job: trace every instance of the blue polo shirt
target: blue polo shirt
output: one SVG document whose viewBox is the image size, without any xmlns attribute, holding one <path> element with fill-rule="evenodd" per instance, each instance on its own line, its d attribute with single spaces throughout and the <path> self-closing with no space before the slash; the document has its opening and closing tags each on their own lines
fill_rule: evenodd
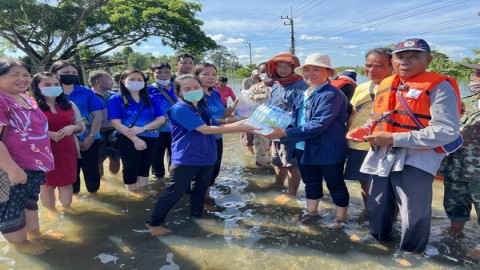
<svg viewBox="0 0 480 270">
<path fill-rule="evenodd" d="M 114 119 L 121 119 L 121 123 L 127 127 L 131 126 L 134 122 L 138 114 L 143 103 L 143 100 L 140 100 L 137 104 L 130 96 L 128 99 L 128 106 L 124 105 L 123 97 L 119 94 L 115 94 L 107 100 L 108 118 L 109 120 Z M 142 127 L 152 122 L 158 117 L 163 116 L 163 114 L 157 102 L 151 102 L 151 107 L 144 106 L 134 126 Z M 136 135 L 143 137 L 157 137 L 159 136 L 158 132 L 154 131 L 149 131 Z M 149 95 L 150 101 L 154 99 Z"/>
<path fill-rule="evenodd" d="M 85 132 L 77 137 L 79 141 L 83 141 L 89 134 L 93 117 L 92 117 L 91 113 L 95 111 L 100 111 L 104 109 L 102 102 L 97 96 L 94 91 L 90 89 L 83 86 L 78 85 L 74 85 L 73 91 L 68 95 L 64 95 L 77 106 L 84 121 L 86 126 Z M 95 139 L 100 139 L 100 133 L 95 134 Z"/>
<path fill-rule="evenodd" d="M 197 166 L 212 166 L 216 163 L 217 149 L 214 135 L 205 135 L 195 129 L 203 125 L 213 125 L 214 122 L 208 109 L 204 106 L 199 104 L 199 109 L 198 109 L 179 100 L 167 113 L 169 117 L 172 131 L 172 154 L 171 159 L 173 164 Z"/>
<path fill-rule="evenodd" d="M 166 113 L 173 105 L 160 91 L 160 89 L 166 92 L 171 99 L 175 102 L 179 101 L 178 100 L 176 96 L 173 83 L 171 81 L 170 86 L 170 90 L 168 90 L 162 86 L 158 84 L 152 84 L 147 86 L 148 92 L 159 105 L 162 111 L 166 117 L 168 117 Z M 171 128 L 168 122 L 164 125 L 163 125 L 157 129 L 160 132 L 171 132 Z"/>
<path fill-rule="evenodd" d="M 225 108 L 222 102 L 220 94 L 217 91 L 213 90 L 210 96 L 205 94 L 204 93 L 204 98 L 207 103 L 209 111 L 214 119 L 224 119 L 224 116 Z M 222 134 L 218 134 L 214 136 L 218 139 L 222 138 L 223 136 Z M 219 125 L 218 123 L 215 125 Z"/>
</svg>

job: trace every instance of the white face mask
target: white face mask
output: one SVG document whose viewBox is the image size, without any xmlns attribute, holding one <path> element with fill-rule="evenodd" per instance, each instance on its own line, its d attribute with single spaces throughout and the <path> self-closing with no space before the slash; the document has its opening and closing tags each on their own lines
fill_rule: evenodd
<svg viewBox="0 0 480 270">
<path fill-rule="evenodd" d="M 43 96 L 52 97 L 56 97 L 63 93 L 63 90 L 61 86 L 50 86 L 52 87 L 48 87 L 40 88 L 40 91 Z"/>
<path fill-rule="evenodd" d="M 268 83 L 272 81 L 272 79 L 268 77 L 268 74 L 266 73 L 261 73 L 259 76 L 262 81 Z"/>
<path fill-rule="evenodd" d="M 156 82 L 160 85 L 164 85 L 164 86 L 169 84 L 170 82 L 170 80 L 161 80 L 157 79 Z"/>
<path fill-rule="evenodd" d="M 468 86 L 468 90 L 473 93 L 479 94 L 480 92 L 480 82 L 474 81 L 472 82 L 470 82 Z"/>
<path fill-rule="evenodd" d="M 138 91 L 142 90 L 145 86 L 145 84 L 144 82 L 134 81 L 127 81 L 125 86 L 126 86 L 127 89 L 131 91 Z"/>
</svg>

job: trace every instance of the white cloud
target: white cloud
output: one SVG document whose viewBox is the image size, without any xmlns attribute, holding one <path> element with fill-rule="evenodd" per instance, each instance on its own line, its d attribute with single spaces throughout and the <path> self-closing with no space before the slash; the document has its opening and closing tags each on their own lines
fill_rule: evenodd
<svg viewBox="0 0 480 270">
<path fill-rule="evenodd" d="M 359 47 L 356 45 L 345 45 L 347 46 L 342 46 L 342 48 L 351 49 Z"/>
<path fill-rule="evenodd" d="M 358 55 L 351 53 L 343 53 L 340 55 L 344 56 L 351 57 L 355 57 Z"/>
<path fill-rule="evenodd" d="M 229 44 L 240 44 L 245 42 L 245 39 L 241 38 L 227 38 L 224 42 L 224 43 Z"/>
<path fill-rule="evenodd" d="M 268 48 L 266 47 L 256 47 L 251 49 L 257 53 L 268 50 Z"/>
<path fill-rule="evenodd" d="M 224 37 L 224 35 L 222 34 L 219 34 L 215 35 L 208 35 L 210 38 L 217 42 L 221 41 Z"/>
<path fill-rule="evenodd" d="M 372 32 L 376 30 L 374 27 L 371 27 L 365 26 L 361 28 L 360 31 L 363 32 Z"/>
<path fill-rule="evenodd" d="M 343 40 L 343 38 L 336 36 L 328 38 L 328 40 L 334 41 L 339 40 Z"/>
<path fill-rule="evenodd" d="M 246 54 L 242 54 L 237 56 L 239 59 L 249 59 L 250 57 L 250 56 Z"/>
<path fill-rule="evenodd" d="M 313 36 L 302 34 L 301 34 L 299 38 L 299 39 L 304 40 L 320 40 L 325 39 L 324 37 L 320 36 Z"/>
</svg>

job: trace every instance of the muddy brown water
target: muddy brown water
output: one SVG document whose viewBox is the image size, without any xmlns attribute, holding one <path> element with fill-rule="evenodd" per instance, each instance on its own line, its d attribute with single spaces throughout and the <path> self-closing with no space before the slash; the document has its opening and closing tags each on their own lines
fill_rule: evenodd
<svg viewBox="0 0 480 270">
<path fill-rule="evenodd" d="M 18 253 L 0 235 L 0 269 L 158 269 L 165 270 L 188 269 L 382 269 L 398 267 L 394 259 L 399 256 L 396 250 L 399 239 L 400 223 L 396 223 L 393 242 L 377 243 L 368 234 L 368 222 L 359 216 L 363 207 L 360 197 L 359 185 L 356 181 L 347 183 L 351 196 L 349 211 L 349 220 L 344 229 L 326 229 L 321 226 L 334 218 L 334 207 L 327 193 L 320 206 L 321 219 L 311 224 L 298 224 L 292 217 L 305 209 L 305 200 L 302 186 L 296 200 L 280 203 L 275 200 L 286 189 L 266 189 L 262 187 L 273 182 L 273 169 L 256 167 L 253 157 L 246 154 L 245 148 L 238 142 L 239 134 L 225 135 L 224 159 L 221 174 L 211 192 L 217 206 L 216 210 L 205 214 L 206 221 L 197 222 L 188 217 L 189 208 L 187 195 L 176 205 L 168 217 L 166 226 L 172 229 L 172 233 L 159 237 L 151 237 L 144 224 L 152 210 L 156 197 L 142 200 L 127 196 L 119 175 L 108 174 L 102 178 L 102 186 L 96 198 L 92 198 L 84 190 L 75 198 L 74 209 L 80 213 L 76 215 L 65 213 L 51 215 L 42 207 L 40 213 L 41 228 L 66 234 L 62 240 L 50 240 L 45 242 L 51 249 L 43 255 L 33 256 Z M 480 230 L 478 225 L 471 220 L 465 229 L 466 238 L 458 239 L 444 235 L 441 230 L 449 224 L 442 207 L 443 183 L 435 180 L 431 236 L 427 251 L 428 258 L 411 260 L 410 268 L 423 269 L 479 269 L 480 265 L 465 255 L 469 249 L 480 244 Z M 161 192 L 165 186 L 165 182 L 151 179 L 150 186 Z"/>
</svg>

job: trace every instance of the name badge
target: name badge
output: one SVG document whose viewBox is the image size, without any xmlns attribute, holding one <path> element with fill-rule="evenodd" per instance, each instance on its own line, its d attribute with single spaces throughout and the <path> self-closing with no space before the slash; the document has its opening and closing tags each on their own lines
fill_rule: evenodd
<svg viewBox="0 0 480 270">
<path fill-rule="evenodd" d="M 421 90 L 409 89 L 408 94 L 407 92 L 406 97 L 415 98 L 413 99 L 418 99 L 418 98 L 422 92 Z"/>
</svg>

